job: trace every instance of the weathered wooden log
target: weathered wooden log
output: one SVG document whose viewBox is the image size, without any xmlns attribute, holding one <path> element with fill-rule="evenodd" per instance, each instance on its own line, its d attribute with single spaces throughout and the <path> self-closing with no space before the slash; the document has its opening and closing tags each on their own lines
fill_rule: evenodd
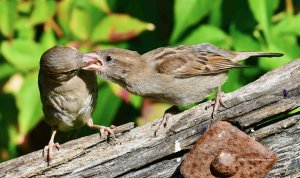
<svg viewBox="0 0 300 178">
<path fill-rule="evenodd" d="M 42 151 L 40 150 L 0 164 L 0 177 L 31 177 L 35 176 L 68 177 L 174 177 L 180 177 L 179 167 L 182 160 L 192 145 L 206 129 L 211 117 L 211 108 L 205 109 L 211 102 L 206 102 L 185 111 L 170 118 L 166 129 L 159 130 L 157 138 L 153 136 L 154 131 L 153 122 L 136 128 L 131 129 L 133 125 L 130 123 L 119 128 L 125 132 L 117 136 L 117 140 L 112 140 L 108 143 L 103 140 L 99 141 L 99 135 L 96 134 L 73 140 L 62 145 L 60 151 L 55 151 L 53 159 L 49 166 L 42 156 Z M 254 82 L 234 92 L 225 95 L 223 101 L 227 108 L 221 107 L 218 112 L 218 118 L 224 120 L 234 123 L 247 133 L 255 137 L 264 145 L 275 152 L 278 157 L 278 161 L 267 177 L 300 177 L 300 112 L 292 114 L 288 112 L 300 106 L 300 59 L 268 73 L 263 76 Z"/>
</svg>

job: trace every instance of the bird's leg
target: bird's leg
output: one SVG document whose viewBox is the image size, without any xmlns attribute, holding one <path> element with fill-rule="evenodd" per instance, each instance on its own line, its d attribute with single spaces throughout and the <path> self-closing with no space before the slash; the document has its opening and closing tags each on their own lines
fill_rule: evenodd
<svg viewBox="0 0 300 178">
<path fill-rule="evenodd" d="M 216 97 L 214 103 L 212 105 L 213 107 L 213 111 L 211 115 L 212 119 L 211 122 L 213 122 L 215 118 L 215 115 L 219 106 L 220 105 L 226 108 L 226 107 L 223 102 L 222 99 L 222 98 L 224 95 L 224 94 L 221 90 L 221 86 L 218 86 L 216 89 Z"/>
<path fill-rule="evenodd" d="M 177 106 L 173 105 L 173 106 L 166 110 L 164 114 L 162 119 L 159 120 L 159 124 L 154 133 L 154 136 L 157 136 L 157 133 L 159 129 L 163 126 L 164 128 L 168 125 L 167 124 L 169 117 L 170 117 L 178 113 L 179 112 L 179 108 Z"/>
<path fill-rule="evenodd" d="M 53 151 L 53 147 L 56 147 L 58 151 L 60 147 L 59 143 L 54 143 L 54 139 L 57 132 L 57 128 L 55 127 L 53 127 L 52 130 L 52 134 L 49 142 L 47 146 L 44 147 L 43 152 L 43 158 L 45 154 L 46 151 L 47 153 L 47 158 L 48 164 L 51 159 L 52 151 Z"/>
<path fill-rule="evenodd" d="M 117 127 L 113 125 L 109 127 L 98 125 L 94 125 L 93 122 L 92 118 L 90 118 L 87 123 L 87 126 L 90 128 L 95 129 L 99 129 L 100 133 L 100 138 L 104 138 L 102 137 L 107 136 L 111 135 L 115 140 L 115 135 L 113 130 Z"/>
</svg>

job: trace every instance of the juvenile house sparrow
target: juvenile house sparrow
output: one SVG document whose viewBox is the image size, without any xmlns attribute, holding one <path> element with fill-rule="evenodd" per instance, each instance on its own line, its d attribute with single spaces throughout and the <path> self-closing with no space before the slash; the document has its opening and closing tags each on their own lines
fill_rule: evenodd
<svg viewBox="0 0 300 178">
<path fill-rule="evenodd" d="M 201 101 L 207 97 L 213 90 L 217 88 L 218 93 L 214 104 L 212 116 L 213 116 L 220 102 L 220 95 L 221 85 L 227 80 L 227 71 L 232 68 L 246 67 L 237 63 L 252 56 L 276 57 L 283 55 L 280 53 L 258 52 L 235 52 L 222 49 L 207 43 L 197 45 L 170 47 L 162 47 L 141 55 L 136 52 L 122 49 L 113 49 L 103 50 L 95 52 L 99 57 L 99 60 L 102 64 L 98 70 L 99 75 L 118 84 L 129 91 L 135 94 L 153 99 L 170 103 L 176 106 L 182 106 Z M 156 135 L 158 128 L 163 124 L 165 126 L 170 113 L 175 107 L 173 106 L 165 112 L 164 116 L 154 134 Z"/>
<path fill-rule="evenodd" d="M 114 138 L 114 134 L 112 129 L 104 126 L 94 125 L 91 114 L 96 104 L 98 89 L 95 71 L 99 69 L 99 61 L 95 60 L 95 54 L 83 54 L 74 48 L 60 46 L 56 46 L 49 49 L 41 56 L 40 64 L 39 77 L 38 81 L 41 99 L 46 123 L 52 127 L 52 135 L 48 145 L 44 147 L 43 154 L 47 151 L 47 160 L 50 161 L 52 151 L 54 146 L 59 150 L 59 144 L 54 142 L 54 138 L 57 130 L 64 132 L 76 129 L 86 124 L 91 128 L 100 129 L 101 137 L 104 134 L 111 134 Z"/>
</svg>

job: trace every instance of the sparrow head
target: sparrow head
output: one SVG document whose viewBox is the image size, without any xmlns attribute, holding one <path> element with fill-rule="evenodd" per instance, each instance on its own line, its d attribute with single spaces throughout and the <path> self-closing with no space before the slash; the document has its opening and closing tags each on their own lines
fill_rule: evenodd
<svg viewBox="0 0 300 178">
<path fill-rule="evenodd" d="M 102 64 L 97 66 L 97 73 L 102 77 L 113 81 L 126 79 L 126 78 L 142 69 L 143 67 L 143 62 L 141 59 L 141 57 L 137 52 L 123 49 L 119 49 L 115 48 L 116 49 L 99 50 L 101 51 L 94 52 L 93 51 L 93 55 L 97 55 L 98 61 Z M 83 55 L 91 55 L 92 53 L 87 53 Z"/>
<path fill-rule="evenodd" d="M 74 48 L 61 46 L 55 46 L 45 51 L 41 57 L 40 64 L 40 68 L 46 72 L 51 73 L 62 73 L 67 71 L 74 70 L 78 69 L 80 66 L 80 62 L 82 55 L 79 51 Z"/>
<path fill-rule="evenodd" d="M 94 56 L 87 55 L 85 56 L 79 51 L 77 49 L 70 47 L 59 46 L 55 46 L 45 51 L 41 57 L 40 64 L 40 70 L 51 78 L 55 80 L 61 81 L 65 81 L 68 80 L 74 76 L 77 75 L 80 70 L 80 69 L 87 70 L 93 70 L 95 69 L 89 67 L 90 65 L 94 65 L 94 63 L 98 63 L 99 65 L 99 61 L 93 58 Z M 90 61 L 88 63 L 84 62 L 86 61 Z"/>
</svg>

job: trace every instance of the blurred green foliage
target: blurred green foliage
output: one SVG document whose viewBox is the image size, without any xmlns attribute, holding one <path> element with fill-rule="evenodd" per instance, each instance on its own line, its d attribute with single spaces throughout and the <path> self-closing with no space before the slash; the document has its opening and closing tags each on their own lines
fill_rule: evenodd
<svg viewBox="0 0 300 178">
<path fill-rule="evenodd" d="M 282 52 L 286 56 L 279 58 L 266 58 L 258 60 L 253 59 L 245 62 L 246 64 L 254 67 L 241 70 L 233 70 L 229 72 L 229 79 L 222 89 L 226 92 L 232 91 L 254 80 L 264 73 L 291 61 L 300 55 L 299 41 L 300 31 L 300 23 L 299 2 L 290 0 L 233 0 L 229 1 L 221 0 L 170 0 L 166 1 L 154 0 L 149 1 L 133 0 L 12 0 L 0 0 L 0 88 L 0 161 L 7 160 L 28 152 L 41 148 L 48 142 L 50 130 L 41 120 L 43 116 L 37 84 L 37 77 L 40 56 L 47 49 L 57 44 L 73 46 L 83 51 L 89 51 L 115 47 L 131 49 L 142 53 L 163 46 L 185 44 L 195 44 L 205 42 L 209 42 L 224 48 L 241 51 L 246 50 L 252 50 Z M 119 124 L 131 121 L 141 124 L 163 114 L 163 111 L 170 105 L 162 103 L 155 103 L 130 94 L 116 85 L 99 80 L 99 97 L 97 106 L 93 114 L 94 122 L 98 124 Z M 84 127 L 79 135 L 85 135 L 91 133 Z"/>
</svg>

